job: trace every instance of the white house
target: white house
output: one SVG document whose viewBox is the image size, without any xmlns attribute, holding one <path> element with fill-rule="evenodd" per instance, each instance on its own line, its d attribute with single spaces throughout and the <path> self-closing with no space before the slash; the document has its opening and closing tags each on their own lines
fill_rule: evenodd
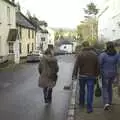
<svg viewBox="0 0 120 120">
<path fill-rule="evenodd" d="M 54 47 L 55 42 L 54 44 L 55 35 L 55 31 L 52 29 L 48 27 L 47 29 L 48 31 L 48 45 L 53 45 Z"/>
<path fill-rule="evenodd" d="M 112 41 L 119 39 L 120 39 L 120 0 L 105 0 L 104 2 L 103 9 L 102 7 L 98 16 L 98 36 L 99 40 Z"/>
<path fill-rule="evenodd" d="M 56 46 L 60 49 L 58 50 L 64 51 L 68 53 L 72 53 L 73 51 L 73 45 L 72 41 L 65 39 L 61 40 L 60 39 Z"/>
<path fill-rule="evenodd" d="M 29 18 L 34 27 L 35 27 L 36 31 L 36 48 L 35 46 L 36 50 L 41 50 L 45 51 L 47 49 L 48 45 L 48 38 L 49 36 L 47 28 L 47 23 L 45 21 L 41 21 L 36 17 L 35 16 L 33 17 L 29 15 Z"/>
<path fill-rule="evenodd" d="M 19 52 L 18 54 L 19 51 L 18 40 L 16 40 L 17 36 L 16 21 L 16 5 L 14 4 L 14 0 L 0 0 L 0 56 L 1 60 L 10 58 L 10 59 L 17 58 L 18 58 L 18 59 L 14 59 L 16 63 L 17 62 L 18 64 L 19 60 Z M 9 56 L 11 57 L 8 57 Z"/>
<path fill-rule="evenodd" d="M 72 44 L 64 44 L 60 46 L 60 50 L 62 50 L 68 53 L 72 53 L 72 48 L 73 50 Z"/>
</svg>

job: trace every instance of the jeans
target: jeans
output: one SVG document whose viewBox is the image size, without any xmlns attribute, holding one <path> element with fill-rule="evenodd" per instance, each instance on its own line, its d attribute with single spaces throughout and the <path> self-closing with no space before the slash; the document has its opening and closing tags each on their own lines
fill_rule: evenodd
<svg viewBox="0 0 120 120">
<path fill-rule="evenodd" d="M 43 90 L 45 102 L 53 100 L 52 99 L 52 88 L 51 88 L 45 87 L 47 88 L 43 88 Z"/>
<path fill-rule="evenodd" d="M 94 89 L 94 84 L 96 79 L 97 78 L 93 77 L 89 76 L 91 77 L 80 77 L 79 82 L 80 87 L 79 96 L 79 101 L 80 105 L 84 106 L 85 102 L 85 87 L 87 83 L 87 109 L 91 111 L 92 111 L 93 107 L 93 103 Z"/>
<path fill-rule="evenodd" d="M 103 97 L 103 101 L 104 105 L 107 104 L 112 104 L 112 85 L 114 78 L 107 78 L 103 77 L 102 80 L 102 89 Z"/>
</svg>

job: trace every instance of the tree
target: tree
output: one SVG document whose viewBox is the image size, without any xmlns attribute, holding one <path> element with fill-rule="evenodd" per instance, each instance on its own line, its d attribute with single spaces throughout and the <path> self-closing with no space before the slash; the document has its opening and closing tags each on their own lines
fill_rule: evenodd
<svg viewBox="0 0 120 120">
<path fill-rule="evenodd" d="M 93 45 L 97 40 L 99 38 L 97 37 L 98 27 L 98 22 L 96 18 L 97 13 L 98 15 L 99 10 L 93 2 L 92 2 L 88 4 L 87 4 L 86 8 L 84 10 L 85 14 L 86 14 L 88 15 L 84 17 L 89 21 L 88 23 L 90 27 L 89 29 L 90 29 L 89 33 L 90 35 L 88 39 L 92 42 Z"/>
<path fill-rule="evenodd" d="M 55 35 L 55 40 L 58 40 L 59 38 L 59 33 L 60 32 L 56 31 L 54 37 Z"/>
<path fill-rule="evenodd" d="M 56 30 L 55 33 L 55 40 L 62 39 L 63 39 L 64 35 L 64 30 L 62 29 L 58 29 L 60 30 Z"/>
<path fill-rule="evenodd" d="M 88 4 L 87 3 L 87 8 L 84 8 L 85 15 L 86 14 L 90 16 L 91 15 L 97 15 L 99 11 L 99 9 L 97 9 L 96 5 L 92 2 Z"/>
<path fill-rule="evenodd" d="M 90 41 L 91 44 L 94 44 L 96 42 L 97 38 L 97 32 L 96 34 L 97 28 L 97 22 L 95 18 L 90 18 L 88 19 L 87 19 L 81 23 L 81 24 L 77 26 L 77 37 L 80 42 L 83 40 L 85 40 Z"/>
</svg>

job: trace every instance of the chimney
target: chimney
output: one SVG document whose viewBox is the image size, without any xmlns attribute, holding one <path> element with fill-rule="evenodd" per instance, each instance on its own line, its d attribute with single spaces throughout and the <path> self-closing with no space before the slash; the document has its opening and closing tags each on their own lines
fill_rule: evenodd
<svg viewBox="0 0 120 120">
<path fill-rule="evenodd" d="M 17 9 L 16 7 L 17 11 L 17 12 L 21 12 L 21 8 L 19 2 L 17 4 Z"/>
</svg>

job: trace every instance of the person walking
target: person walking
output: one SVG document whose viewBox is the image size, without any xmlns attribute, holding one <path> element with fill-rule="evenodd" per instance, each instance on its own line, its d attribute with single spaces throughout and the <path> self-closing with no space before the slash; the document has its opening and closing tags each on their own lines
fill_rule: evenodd
<svg viewBox="0 0 120 120">
<path fill-rule="evenodd" d="M 43 88 L 44 98 L 45 103 L 51 103 L 52 101 L 52 95 L 53 87 L 55 87 L 57 80 L 57 74 L 59 69 L 58 65 L 57 60 L 54 56 L 52 51 L 49 49 L 48 48 L 45 52 L 44 56 L 43 57 L 40 61 L 39 66 L 39 75 L 40 73 L 39 82 L 39 87 L 42 87 Z"/>
<path fill-rule="evenodd" d="M 76 80 L 79 72 L 79 84 L 80 88 L 79 93 L 79 103 L 81 107 L 84 107 L 85 103 L 85 87 L 87 83 L 87 112 L 89 113 L 93 112 L 93 103 L 94 89 L 94 85 L 96 78 L 99 74 L 99 63 L 98 58 L 96 53 L 94 52 L 92 47 L 90 47 L 90 45 L 88 41 L 84 41 L 82 44 L 82 48 L 83 47 L 76 60 L 73 71 L 73 76 L 72 74 L 73 81 L 75 78 Z"/>
<path fill-rule="evenodd" d="M 106 46 L 106 50 L 102 53 L 101 53 L 99 58 L 100 60 L 100 68 L 102 80 L 102 86 L 103 96 L 104 110 L 108 110 L 110 109 L 110 105 L 112 105 L 112 84 L 117 76 L 117 66 L 119 58 L 119 56 L 116 51 L 113 42 L 107 42 Z"/>
</svg>

